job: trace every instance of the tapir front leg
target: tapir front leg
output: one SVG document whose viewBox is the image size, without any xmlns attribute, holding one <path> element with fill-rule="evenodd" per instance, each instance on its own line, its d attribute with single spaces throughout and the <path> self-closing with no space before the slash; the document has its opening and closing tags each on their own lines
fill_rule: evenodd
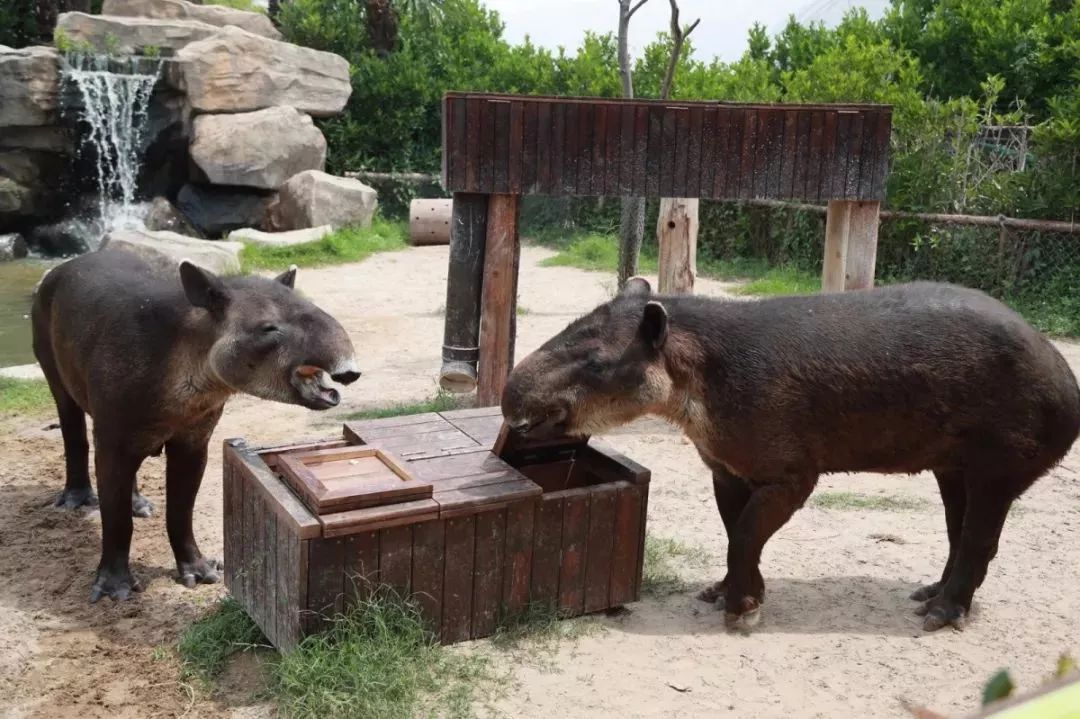
<svg viewBox="0 0 1080 719">
<path fill-rule="evenodd" d="M 221 561 L 204 558 L 193 535 L 193 508 L 206 466 L 208 437 L 208 432 L 206 436 L 188 437 L 170 440 L 166 445 L 167 466 L 166 473 L 166 518 L 167 532 L 177 565 L 179 581 L 190 588 L 199 583 L 214 583 L 220 580 Z"/>
<path fill-rule="evenodd" d="M 121 443 L 96 442 L 95 453 L 95 468 L 102 526 L 102 553 L 95 581 L 91 590 L 90 601 L 95 603 L 104 595 L 116 600 L 127 600 L 133 592 L 141 591 L 141 586 L 130 571 L 129 562 L 130 547 L 133 527 L 131 498 L 137 472 L 144 458 L 141 454 L 133 453 Z"/>
</svg>

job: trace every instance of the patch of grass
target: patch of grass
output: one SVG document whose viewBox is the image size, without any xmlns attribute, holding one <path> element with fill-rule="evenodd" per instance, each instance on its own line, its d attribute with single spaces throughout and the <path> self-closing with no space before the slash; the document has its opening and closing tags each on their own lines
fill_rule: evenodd
<svg viewBox="0 0 1080 719">
<path fill-rule="evenodd" d="M 266 10 L 262 7 L 254 3 L 253 0 L 205 0 L 205 4 L 224 6 L 235 9 L 265 14 Z"/>
<path fill-rule="evenodd" d="M 182 665 L 181 675 L 185 681 L 196 680 L 206 684 L 218 677 L 225 668 L 228 660 L 235 653 L 259 646 L 264 646 L 268 643 L 258 628 L 235 599 L 227 596 L 214 609 L 200 618 L 182 634 L 177 647 Z"/>
<path fill-rule="evenodd" d="M 44 380 L 31 380 L 0 377 L 0 413 L 9 413 L 33 415 L 44 414 L 55 409 L 54 401 L 47 384 Z"/>
<path fill-rule="evenodd" d="M 564 243 L 558 254 L 543 261 L 541 265 L 546 267 L 559 266 L 566 266 L 593 271 L 616 272 L 618 264 L 618 245 L 617 238 L 611 235 L 591 233 L 574 236 Z M 655 272 L 657 268 L 656 258 L 648 256 L 643 253 L 639 262 L 639 271 L 644 272 Z"/>
<path fill-rule="evenodd" d="M 868 495 L 859 493 L 842 491 L 824 491 L 812 495 L 809 501 L 810 506 L 823 509 L 852 510 L 907 511 L 925 509 L 929 504 L 921 498 L 884 495 Z"/>
<path fill-rule="evenodd" d="M 463 397 L 440 389 L 432 398 L 413 403 L 404 403 L 358 411 L 345 415 L 344 420 L 350 421 L 386 418 L 407 415 L 446 411 L 461 408 L 464 402 Z"/>
<path fill-rule="evenodd" d="M 536 602 L 529 605 L 524 612 L 515 616 L 502 618 L 492 639 L 493 645 L 499 649 L 508 650 L 525 648 L 542 649 L 553 649 L 559 641 L 566 639 L 576 639 L 597 629 L 601 626 L 589 617 L 568 618 L 557 607 L 548 603 Z"/>
<path fill-rule="evenodd" d="M 708 552 L 702 547 L 687 544 L 670 538 L 647 535 L 646 540 L 641 592 L 647 596 L 662 597 L 681 592 L 686 590 L 687 584 L 680 574 L 680 565 L 704 566 L 708 560 Z"/>
<path fill-rule="evenodd" d="M 496 682 L 488 659 L 481 654 L 452 651 L 440 646 L 427 630 L 415 605 L 397 598 L 392 592 L 377 592 L 346 615 L 333 620 L 326 632 L 306 638 L 296 649 L 280 659 L 272 668 L 272 691 L 283 715 L 299 719 L 337 717 L 344 719 L 381 719 L 433 714 L 454 717 L 468 716 L 478 693 Z"/>
<path fill-rule="evenodd" d="M 395 250 L 405 247 L 406 229 L 404 223 L 375 218 L 370 228 L 352 227 L 342 228 L 315 242 L 285 247 L 273 247 L 251 244 L 246 245 L 241 254 L 241 263 L 245 272 L 261 269 L 281 270 L 294 263 L 299 267 L 313 267 L 362 261 L 374 253 Z"/>
<path fill-rule="evenodd" d="M 761 296 L 772 296 L 816 293 L 820 291 L 821 284 L 820 277 L 792 267 L 775 267 L 767 270 L 762 274 L 748 283 L 734 290 L 737 294 Z"/>
<path fill-rule="evenodd" d="M 1069 295 L 1063 294 L 1055 296 L 1007 298 L 1006 302 L 1039 330 L 1053 337 L 1080 337 L 1080 294 Z"/>
</svg>

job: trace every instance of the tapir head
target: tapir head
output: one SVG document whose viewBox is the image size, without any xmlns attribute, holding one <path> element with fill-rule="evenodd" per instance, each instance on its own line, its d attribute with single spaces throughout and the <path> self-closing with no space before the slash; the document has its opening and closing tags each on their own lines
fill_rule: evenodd
<svg viewBox="0 0 1080 719">
<path fill-rule="evenodd" d="M 659 411 L 671 396 L 672 381 L 665 367 L 663 352 L 667 337 L 668 317 L 663 304 L 650 299 L 651 287 L 643 278 L 631 278 L 617 297 L 576 320 L 514 367 L 503 392 L 502 411 L 506 422 L 519 433 L 539 439 L 562 435 L 598 434 L 648 413 Z"/>
<path fill-rule="evenodd" d="M 340 403 L 340 395 L 333 383 L 350 384 L 360 376 L 351 342 L 341 325 L 330 316 L 294 291 L 296 268 L 292 268 L 273 279 L 262 277 L 221 278 L 185 260 L 180 265 L 180 277 L 186 297 L 194 307 L 204 310 L 215 338 L 206 358 L 210 373 L 233 390 L 269 400 L 301 405 L 316 410 L 330 409 Z"/>
</svg>

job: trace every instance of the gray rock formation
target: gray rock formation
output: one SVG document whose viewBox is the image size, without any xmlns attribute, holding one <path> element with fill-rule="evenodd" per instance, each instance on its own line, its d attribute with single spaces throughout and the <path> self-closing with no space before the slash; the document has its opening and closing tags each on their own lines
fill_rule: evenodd
<svg viewBox="0 0 1080 719">
<path fill-rule="evenodd" d="M 181 0 L 104 0 L 102 15 L 178 20 L 193 20 L 219 27 L 233 25 L 255 34 L 277 40 L 282 37 L 266 14 L 255 12 L 250 12 L 218 5 L 201 5 Z"/>
<path fill-rule="evenodd" d="M 370 226 L 378 204 L 376 191 L 358 180 L 334 176 L 320 171 L 305 171 L 291 177 L 279 190 L 277 199 L 268 209 L 267 226 L 274 230 L 292 230 L 323 225 L 330 225 L 337 228 L 348 225 Z"/>
</svg>

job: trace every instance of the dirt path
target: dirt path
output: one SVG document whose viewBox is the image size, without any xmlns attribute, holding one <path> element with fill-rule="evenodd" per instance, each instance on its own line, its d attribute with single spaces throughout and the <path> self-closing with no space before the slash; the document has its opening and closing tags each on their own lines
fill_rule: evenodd
<svg viewBox="0 0 1080 719">
<path fill-rule="evenodd" d="M 768 593 L 763 623 L 751 637 L 725 633 L 721 614 L 692 599 L 693 591 L 634 604 L 626 617 L 599 620 L 605 630 L 564 645 L 553 660 L 560 670 L 527 662 L 514 668 L 515 684 L 493 709 L 508 717 L 904 716 L 898 696 L 960 715 L 976 706 L 982 684 L 996 669 L 1008 664 L 1021 687 L 1031 686 L 1050 671 L 1059 652 L 1080 648 L 1080 446 L 1061 468 L 1035 486 L 1006 525 L 1001 550 L 977 599 L 974 620 L 966 631 L 923 635 L 905 595 L 938 573 L 946 552 L 943 515 L 932 478 L 859 475 L 824 478 L 818 491 L 838 489 L 925 500 L 925 507 L 903 511 L 803 509 L 769 544 L 762 562 Z M 273 710 L 242 689 L 228 687 L 217 700 L 190 699 L 178 683 L 175 661 L 156 647 L 170 644 L 201 610 L 224 593 L 220 586 L 186 590 L 172 581 L 173 564 L 164 529 L 163 461 L 149 460 L 140 475 L 140 487 L 160 510 L 153 519 L 137 520 L 131 560 L 147 589 L 134 603 L 85 603 L 99 549 L 100 518 L 54 511 L 50 501 L 63 482 L 60 432 L 0 419 L 0 546 L 0 717 L 271 716 Z M 423 248 L 374 257 L 363 264 L 300 272 L 297 286 L 343 322 L 356 344 L 365 376 L 349 395 L 346 410 L 431 396 L 436 388 L 446 277 L 446 248 Z M 650 532 L 706 548 L 707 566 L 686 571 L 693 588 L 721 576 L 726 543 L 712 500 L 709 475 L 686 440 L 657 422 L 642 421 L 606 439 L 654 471 L 649 510 Z M 572 319 L 608 297 L 614 283 L 605 276 L 561 268 L 539 268 L 544 250 L 526 248 L 522 260 L 519 352 L 528 352 Z M 230 404 L 213 442 L 235 435 L 265 441 L 332 434 L 342 412 L 327 415 L 241 397 Z M 197 507 L 196 532 L 205 551 L 221 556 L 220 456 L 215 451 Z M 1080 374 L 1080 345 L 1061 345 Z M 702 281 L 700 292 L 720 295 L 725 285 Z"/>
</svg>

